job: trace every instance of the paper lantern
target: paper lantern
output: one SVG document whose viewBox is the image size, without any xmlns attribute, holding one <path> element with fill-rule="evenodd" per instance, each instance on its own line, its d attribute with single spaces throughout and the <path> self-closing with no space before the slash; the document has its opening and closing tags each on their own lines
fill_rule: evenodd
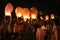
<svg viewBox="0 0 60 40">
<path fill-rule="evenodd" d="M 24 10 L 20 7 L 17 7 L 15 10 L 16 15 L 17 17 L 21 17 L 22 15 L 22 10 Z"/>
<path fill-rule="evenodd" d="M 31 17 L 32 19 L 36 19 L 37 18 L 37 14 L 38 12 L 37 8 L 33 7 L 30 9 L 31 13 Z"/>
<path fill-rule="evenodd" d="M 13 5 L 10 3 L 8 3 L 5 8 L 5 16 L 11 16 L 11 12 L 13 11 Z"/>
<path fill-rule="evenodd" d="M 30 13 L 28 8 L 23 8 L 23 13 L 24 11 L 23 16 L 24 20 L 29 19 L 30 19 L 30 14 L 29 16 Z"/>
</svg>

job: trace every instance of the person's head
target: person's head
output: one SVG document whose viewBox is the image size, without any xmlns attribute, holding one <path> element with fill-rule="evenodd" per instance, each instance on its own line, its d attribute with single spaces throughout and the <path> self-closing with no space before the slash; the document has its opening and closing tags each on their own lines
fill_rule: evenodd
<svg viewBox="0 0 60 40">
<path fill-rule="evenodd" d="M 10 22 L 10 16 L 6 16 L 5 18 L 7 22 Z"/>
<path fill-rule="evenodd" d="M 18 20 L 21 24 L 23 22 L 23 18 L 19 17 Z"/>
</svg>

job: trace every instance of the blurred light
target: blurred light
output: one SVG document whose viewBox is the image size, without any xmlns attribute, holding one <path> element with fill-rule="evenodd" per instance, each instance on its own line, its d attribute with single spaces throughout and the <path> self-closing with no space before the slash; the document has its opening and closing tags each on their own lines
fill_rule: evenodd
<svg viewBox="0 0 60 40">
<path fill-rule="evenodd" d="M 43 20 L 43 18 L 44 17 L 40 16 L 40 19 Z"/>
<path fill-rule="evenodd" d="M 52 15 L 51 13 L 51 19 L 54 19 L 55 18 L 53 13 Z"/>
<path fill-rule="evenodd" d="M 49 16 L 47 14 L 45 17 L 46 20 L 49 20 Z"/>
<path fill-rule="evenodd" d="M 9 13 L 5 13 L 6 16 L 11 16 L 11 14 Z"/>
<path fill-rule="evenodd" d="M 17 17 L 21 17 L 22 16 L 20 12 L 18 15 L 17 13 Z"/>
<path fill-rule="evenodd" d="M 32 19 L 36 19 L 36 15 L 32 14 L 31 17 Z"/>
</svg>

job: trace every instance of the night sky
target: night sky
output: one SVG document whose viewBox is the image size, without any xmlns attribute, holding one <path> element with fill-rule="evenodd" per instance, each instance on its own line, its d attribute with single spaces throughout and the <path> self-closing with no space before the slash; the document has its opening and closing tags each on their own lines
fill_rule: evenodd
<svg viewBox="0 0 60 40">
<path fill-rule="evenodd" d="M 37 9 L 42 11 L 46 13 L 50 13 L 54 12 L 55 14 L 60 15 L 59 12 L 58 8 L 59 10 L 59 0 L 0 0 L 0 14 L 4 14 L 4 11 L 6 4 L 10 2 L 14 7 L 14 11 L 17 6 L 30 8 L 32 7 L 36 7 Z"/>
</svg>

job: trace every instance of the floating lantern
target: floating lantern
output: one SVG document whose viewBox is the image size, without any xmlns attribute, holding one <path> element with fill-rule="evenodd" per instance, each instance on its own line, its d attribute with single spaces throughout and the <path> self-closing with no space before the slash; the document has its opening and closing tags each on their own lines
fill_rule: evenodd
<svg viewBox="0 0 60 40">
<path fill-rule="evenodd" d="M 31 13 L 31 17 L 32 19 L 36 19 L 37 17 L 37 12 L 38 14 L 37 8 L 33 7 L 30 9 Z"/>
<path fill-rule="evenodd" d="M 22 10 L 24 10 L 20 7 L 17 7 L 15 10 L 15 11 L 17 18 L 22 16 Z"/>
<path fill-rule="evenodd" d="M 11 16 L 11 12 L 13 11 L 13 5 L 10 3 L 8 3 L 5 8 L 5 16 Z"/>
<path fill-rule="evenodd" d="M 30 13 L 28 8 L 23 8 L 23 17 L 26 22 L 26 19 L 30 19 L 30 14 L 29 16 Z"/>
</svg>

